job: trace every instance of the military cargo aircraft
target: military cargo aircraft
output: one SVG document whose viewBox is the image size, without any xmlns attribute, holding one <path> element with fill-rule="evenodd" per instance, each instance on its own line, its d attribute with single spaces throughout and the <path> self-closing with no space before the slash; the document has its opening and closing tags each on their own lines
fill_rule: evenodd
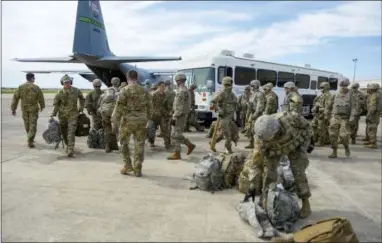
<svg viewBox="0 0 382 243">
<path fill-rule="evenodd" d="M 14 60 L 20 62 L 66 63 L 81 63 L 86 65 L 91 70 L 29 70 L 23 72 L 42 73 L 75 73 L 90 81 L 98 78 L 102 80 L 106 86 L 110 87 L 112 77 L 118 77 L 122 82 L 126 81 L 125 73 L 133 69 L 137 71 L 139 75 L 139 81 L 142 85 L 145 79 L 150 79 L 154 83 L 159 80 L 170 77 L 177 70 L 151 70 L 139 68 L 127 63 L 162 61 L 176 61 L 181 60 L 181 57 L 156 57 L 134 56 L 117 56 L 110 51 L 100 3 L 99 1 L 87 1 L 79 0 L 78 2 L 72 55 L 67 57 L 47 58 L 15 58 Z"/>
</svg>

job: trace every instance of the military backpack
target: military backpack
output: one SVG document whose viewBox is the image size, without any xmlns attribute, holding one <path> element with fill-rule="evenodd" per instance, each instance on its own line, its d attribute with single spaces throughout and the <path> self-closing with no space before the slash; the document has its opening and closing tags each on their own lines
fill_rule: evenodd
<svg viewBox="0 0 382 243">
<path fill-rule="evenodd" d="M 223 175 L 221 168 L 221 162 L 210 154 L 203 157 L 200 161 L 196 166 L 195 171 L 193 174 L 193 182 L 197 185 L 189 189 L 194 189 L 199 188 L 199 189 L 212 192 L 212 193 L 218 190 L 222 190 L 224 188 Z"/>
<path fill-rule="evenodd" d="M 77 127 L 75 132 L 75 136 L 80 137 L 87 136 L 89 135 L 90 125 L 90 119 L 84 114 L 82 113 L 78 115 Z"/>
<path fill-rule="evenodd" d="M 42 135 L 47 144 L 50 144 L 55 143 L 55 148 L 57 148 L 59 144 L 62 140 L 61 130 L 60 129 L 60 125 L 58 121 L 57 121 L 53 118 L 51 118 L 48 122 L 48 129 L 44 131 Z"/>
<path fill-rule="evenodd" d="M 245 153 L 239 152 L 235 152 L 235 153 L 227 155 L 225 154 L 221 154 L 218 158 L 221 163 L 221 169 L 223 173 L 223 177 L 224 187 L 226 188 L 230 188 L 236 185 L 237 183 L 238 178 L 243 168 L 246 157 Z"/>
<path fill-rule="evenodd" d="M 98 142 L 99 140 L 99 136 L 98 132 L 95 128 L 91 128 L 89 132 L 88 139 L 87 137 L 87 142 L 88 148 L 99 148 Z"/>
</svg>

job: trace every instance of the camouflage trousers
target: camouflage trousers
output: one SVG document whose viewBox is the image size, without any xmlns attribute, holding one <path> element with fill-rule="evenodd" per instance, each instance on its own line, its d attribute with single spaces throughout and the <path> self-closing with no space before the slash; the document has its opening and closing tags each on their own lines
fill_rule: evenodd
<svg viewBox="0 0 382 243">
<path fill-rule="evenodd" d="M 216 124 L 217 121 L 213 121 L 210 126 L 210 128 L 208 132 L 208 137 L 211 138 L 212 138 L 212 137 Z M 217 137 L 222 136 L 223 136 L 222 131 L 222 127 L 220 122 L 218 129 L 217 127 L 218 131 L 217 132 Z"/>
<path fill-rule="evenodd" d="M 90 116 L 92 117 L 92 124 L 94 129 L 97 130 L 101 129 L 102 127 L 102 116 L 99 114 L 95 115 Z"/>
<path fill-rule="evenodd" d="M 257 119 L 257 117 L 255 120 L 251 120 L 250 115 L 248 120 L 247 118 L 246 125 L 246 135 L 249 140 L 250 140 L 250 144 L 253 144 L 254 142 L 254 134 L 255 136 L 253 129 L 253 127 Z"/>
<path fill-rule="evenodd" d="M 109 116 L 102 116 L 102 125 L 104 130 L 105 138 L 104 136 L 104 141 L 105 145 L 108 144 L 109 144 L 110 147 L 111 140 L 112 142 L 113 136 L 114 134 L 112 130 L 111 117 Z M 116 124 L 115 130 L 116 128 L 117 132 L 116 130 L 115 133 L 117 135 L 117 139 L 118 141 L 118 137 L 119 131 L 118 133 L 119 125 L 120 124 Z"/>
<path fill-rule="evenodd" d="M 65 118 L 59 117 L 59 119 L 60 127 L 64 142 L 67 146 L 68 152 L 73 152 L 75 144 L 75 133 L 77 126 L 77 118 Z"/>
<path fill-rule="evenodd" d="M 220 142 L 224 137 L 225 139 L 225 148 L 229 150 L 233 149 L 232 148 L 232 140 L 236 143 L 237 143 L 238 137 L 238 130 L 236 125 L 234 121 L 233 120 L 233 115 L 222 118 L 218 118 L 220 119 L 221 129 L 222 131 L 217 138 L 216 143 Z"/>
<path fill-rule="evenodd" d="M 159 126 L 164 142 L 166 147 L 167 147 L 171 144 L 170 137 L 169 127 L 168 124 L 170 123 L 170 119 L 169 117 L 161 116 L 154 116 L 152 120 L 154 122 L 154 126 L 157 127 Z M 152 142 L 151 140 L 150 143 L 154 144 L 155 142 L 155 135 Z"/>
<path fill-rule="evenodd" d="M 328 127 L 329 127 L 329 121 L 324 119 L 324 117 L 317 117 L 317 121 L 316 119 L 317 125 L 316 130 L 314 134 L 314 139 L 316 143 L 317 141 L 319 145 L 324 145 L 330 143 Z"/>
<path fill-rule="evenodd" d="M 135 170 L 141 171 L 144 158 L 144 150 L 145 142 L 147 134 L 146 123 L 135 124 L 131 122 L 122 121 L 119 131 L 119 135 L 121 146 L 121 152 L 123 160 L 126 165 L 132 165 Z M 134 159 L 132 164 L 130 149 L 129 148 L 129 144 L 131 136 L 135 137 L 134 138 Z"/>
<path fill-rule="evenodd" d="M 200 125 L 197 121 L 197 114 L 195 110 L 191 110 L 189 114 L 187 116 L 187 121 L 185 125 L 185 129 L 183 130 L 188 131 L 189 131 L 190 126 L 192 126 L 198 131 L 202 130 Z"/>
<path fill-rule="evenodd" d="M 278 175 L 277 168 L 279 167 L 281 156 L 268 157 L 263 159 L 260 155 L 260 153 L 252 154 L 252 161 L 248 161 L 245 163 L 249 163 L 248 168 L 248 179 L 250 183 L 250 187 L 253 187 L 257 192 L 261 192 L 265 188 L 271 183 L 277 183 L 278 179 Z M 306 152 L 302 151 L 298 147 L 298 149 L 287 155 L 290 161 L 290 167 L 292 172 L 295 179 L 296 191 L 297 196 L 301 199 L 305 199 L 310 198 L 311 194 L 306 175 L 305 171 L 309 165 L 308 157 Z"/>
<path fill-rule="evenodd" d="M 338 142 L 340 139 L 341 143 L 345 146 L 348 146 L 349 142 L 350 129 L 349 126 L 349 118 L 332 117 L 330 121 L 329 130 L 329 135 L 331 144 L 333 149 L 337 149 L 338 147 Z"/>
<path fill-rule="evenodd" d="M 186 120 L 186 115 L 181 115 L 176 118 L 175 123 L 172 130 L 171 135 L 171 140 L 174 151 L 175 152 L 181 152 L 181 144 L 188 145 L 190 144 L 190 141 L 183 135 L 183 131 L 185 126 Z"/>
<path fill-rule="evenodd" d="M 244 129 L 246 125 L 246 120 L 247 112 L 246 110 L 244 111 L 240 111 L 239 117 L 240 117 L 241 124 L 241 128 L 242 128 Z"/>
<path fill-rule="evenodd" d="M 359 117 L 357 117 L 353 120 L 355 121 L 349 122 L 350 138 L 352 139 L 356 139 L 359 125 Z"/>
<path fill-rule="evenodd" d="M 34 112 L 28 111 L 22 111 L 22 116 L 24 123 L 25 130 L 27 134 L 28 141 L 33 141 L 36 135 L 37 129 L 38 111 L 32 111 Z"/>
<path fill-rule="evenodd" d="M 367 137 L 369 142 L 375 144 L 376 144 L 377 139 L 377 135 L 378 127 L 380 119 L 378 116 L 376 116 L 369 120 L 369 118 L 366 122 L 367 126 L 366 137 Z"/>
</svg>

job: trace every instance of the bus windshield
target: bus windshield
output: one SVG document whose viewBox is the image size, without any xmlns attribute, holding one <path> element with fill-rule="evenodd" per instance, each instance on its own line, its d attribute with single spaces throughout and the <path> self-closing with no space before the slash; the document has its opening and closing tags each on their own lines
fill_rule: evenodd
<svg viewBox="0 0 382 243">
<path fill-rule="evenodd" d="M 183 69 L 178 71 L 183 73 L 186 75 L 187 79 L 188 86 L 193 83 L 194 83 L 198 86 L 197 87 L 196 91 L 201 92 L 208 92 L 207 85 L 207 80 L 209 80 L 213 81 L 213 87 L 210 91 L 214 92 L 215 88 L 215 68 L 210 67 L 206 67 L 206 68 Z"/>
</svg>

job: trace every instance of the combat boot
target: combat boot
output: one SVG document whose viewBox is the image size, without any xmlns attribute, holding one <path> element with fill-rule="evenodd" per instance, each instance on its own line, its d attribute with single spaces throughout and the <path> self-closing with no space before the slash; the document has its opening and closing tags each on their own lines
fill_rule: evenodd
<svg viewBox="0 0 382 243">
<path fill-rule="evenodd" d="M 377 149 L 377 147 L 376 143 L 370 142 L 372 143 L 370 143 L 367 145 L 365 145 L 366 148 L 375 149 Z"/>
<path fill-rule="evenodd" d="M 126 175 L 134 170 L 133 169 L 133 168 L 131 163 L 125 163 L 124 167 L 121 168 L 120 173 L 124 175 Z"/>
<path fill-rule="evenodd" d="M 136 166 L 132 169 L 134 170 L 134 175 L 137 177 L 141 177 L 142 176 L 142 172 L 141 171 L 142 167 L 140 166 Z"/>
<path fill-rule="evenodd" d="M 35 147 L 34 143 L 32 139 L 28 139 L 28 147 L 31 148 L 35 148 Z"/>
<path fill-rule="evenodd" d="M 356 144 L 356 139 L 354 138 L 351 139 L 351 143 L 352 145 Z"/>
<path fill-rule="evenodd" d="M 190 155 L 192 153 L 196 146 L 190 142 L 188 142 L 187 146 L 188 148 L 187 155 Z"/>
<path fill-rule="evenodd" d="M 108 142 L 107 144 L 106 142 L 105 147 L 105 151 L 106 153 L 110 153 L 111 152 L 111 148 Z"/>
<path fill-rule="evenodd" d="M 332 153 L 327 157 L 332 158 L 337 158 L 337 148 L 332 148 Z"/>
<path fill-rule="evenodd" d="M 74 152 L 73 151 L 72 149 L 67 149 L 67 156 L 70 157 L 68 158 L 73 157 Z"/>
<path fill-rule="evenodd" d="M 344 145 L 345 149 L 345 154 L 348 158 L 350 155 L 350 150 L 349 145 Z"/>
<path fill-rule="evenodd" d="M 168 155 L 167 160 L 181 160 L 181 157 L 180 152 L 173 152 L 169 157 Z"/>
<path fill-rule="evenodd" d="M 302 199 L 302 206 L 300 210 L 300 218 L 303 218 L 301 219 L 308 217 L 311 213 L 310 203 L 308 198 L 304 199 Z"/>
</svg>

